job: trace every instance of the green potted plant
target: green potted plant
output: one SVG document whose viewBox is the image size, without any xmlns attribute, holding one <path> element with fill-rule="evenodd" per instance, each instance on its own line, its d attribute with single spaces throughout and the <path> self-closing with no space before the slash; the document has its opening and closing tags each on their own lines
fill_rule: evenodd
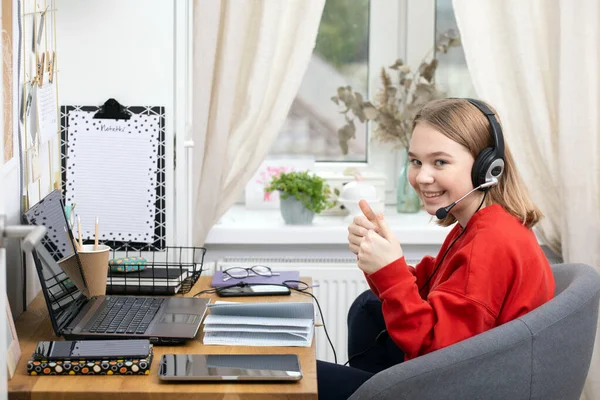
<svg viewBox="0 0 600 400">
<path fill-rule="evenodd" d="M 280 210 L 286 224 L 311 224 L 315 214 L 320 212 L 332 206 L 330 199 L 331 191 L 324 179 L 307 171 L 293 171 L 275 176 L 265 188 L 265 192 L 279 191 L 280 195 Z"/>
</svg>

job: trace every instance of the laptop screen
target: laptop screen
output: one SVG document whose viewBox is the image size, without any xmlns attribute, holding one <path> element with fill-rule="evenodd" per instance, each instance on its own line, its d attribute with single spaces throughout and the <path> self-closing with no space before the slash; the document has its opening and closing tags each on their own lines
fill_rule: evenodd
<svg viewBox="0 0 600 400">
<path fill-rule="evenodd" d="M 33 257 L 52 321 L 57 334 L 62 326 L 71 319 L 71 314 L 79 308 L 81 302 L 85 301 L 85 297 L 76 286 L 72 279 L 79 279 L 85 286 L 85 279 L 81 271 L 79 258 L 74 250 L 73 237 L 64 211 L 64 207 L 60 191 L 54 190 L 31 208 L 25 214 L 25 218 L 30 225 L 42 225 L 46 227 L 47 231 L 45 236 L 32 252 Z M 68 270 L 73 276 L 68 276 L 61 266 L 68 263 L 73 267 Z"/>
</svg>

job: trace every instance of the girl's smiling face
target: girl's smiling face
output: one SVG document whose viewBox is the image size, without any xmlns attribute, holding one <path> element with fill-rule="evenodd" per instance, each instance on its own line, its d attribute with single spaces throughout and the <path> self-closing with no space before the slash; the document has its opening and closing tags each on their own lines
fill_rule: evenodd
<svg viewBox="0 0 600 400">
<path fill-rule="evenodd" d="M 438 209 L 449 205 L 463 196 L 473 188 L 471 177 L 471 170 L 475 160 L 467 148 L 449 138 L 432 126 L 426 123 L 420 122 L 415 126 L 410 141 L 408 154 L 410 162 L 410 166 L 408 175 L 409 181 L 422 200 L 426 211 L 433 216 Z M 458 221 L 464 227 L 479 205 L 483 193 L 475 192 L 456 205 L 450 212 Z"/>
</svg>

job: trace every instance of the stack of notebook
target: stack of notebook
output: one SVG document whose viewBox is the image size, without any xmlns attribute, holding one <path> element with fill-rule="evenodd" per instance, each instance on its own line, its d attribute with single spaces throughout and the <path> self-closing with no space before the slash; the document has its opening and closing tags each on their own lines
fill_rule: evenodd
<svg viewBox="0 0 600 400">
<path fill-rule="evenodd" d="M 204 336 L 203 343 L 209 345 L 275 346 L 292 346 L 307 347 L 311 345 L 314 333 L 314 303 L 298 302 L 278 302 L 276 303 L 217 303 L 208 306 L 210 313 L 204 320 Z"/>
</svg>

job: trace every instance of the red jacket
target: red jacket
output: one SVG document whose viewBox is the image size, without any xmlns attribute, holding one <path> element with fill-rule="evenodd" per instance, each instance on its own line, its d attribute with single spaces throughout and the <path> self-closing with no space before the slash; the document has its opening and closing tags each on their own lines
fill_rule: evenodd
<svg viewBox="0 0 600 400">
<path fill-rule="evenodd" d="M 466 231 L 451 248 L 426 288 L 419 292 L 437 265 L 436 258 L 427 256 L 414 268 L 407 265 L 403 257 L 367 276 L 370 287 L 382 302 L 382 309 L 388 332 L 396 344 L 404 351 L 406 360 L 437 350 L 473 336 L 524 315 L 552 298 L 554 293 L 555 284 L 550 266 L 532 231 L 521 224 L 519 220 L 504 210 L 502 206 L 495 204 L 482 209 L 473 215 L 466 227 Z M 462 227 L 457 223 L 442 245 L 438 257 L 442 256 L 448 247 L 462 231 Z"/>
</svg>

